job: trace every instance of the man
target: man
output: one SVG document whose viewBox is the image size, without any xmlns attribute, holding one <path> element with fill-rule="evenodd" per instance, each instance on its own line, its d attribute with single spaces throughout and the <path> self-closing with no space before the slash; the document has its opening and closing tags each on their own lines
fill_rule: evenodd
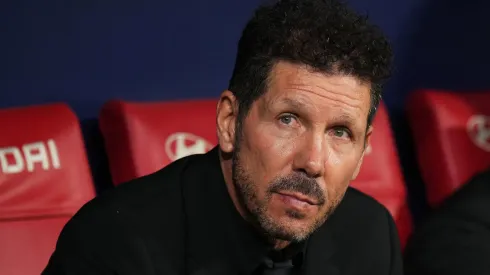
<svg viewBox="0 0 490 275">
<path fill-rule="evenodd" d="M 217 130 L 219 145 L 209 153 L 184 158 L 153 174 L 122 185 L 113 192 L 95 199 L 82 208 L 65 227 L 44 274 L 214 274 L 312 274 L 316 275 L 355 274 L 401 274 L 401 258 L 397 234 L 392 218 L 386 209 L 369 197 L 349 188 L 349 182 L 356 177 L 372 132 L 371 122 L 380 99 L 381 84 L 389 76 L 392 56 L 389 44 L 378 29 L 336 0 L 283 0 L 269 6 L 260 7 L 245 28 L 239 43 L 235 67 L 228 90 L 222 93 L 217 106 Z"/>
<path fill-rule="evenodd" d="M 444 202 L 415 233 L 409 241 L 406 252 L 406 273 L 412 275 L 458 275 L 462 274 L 469 275 L 483 275 L 490 274 L 490 196 L 490 167 L 485 171 L 476 175 L 458 191 Z"/>
</svg>

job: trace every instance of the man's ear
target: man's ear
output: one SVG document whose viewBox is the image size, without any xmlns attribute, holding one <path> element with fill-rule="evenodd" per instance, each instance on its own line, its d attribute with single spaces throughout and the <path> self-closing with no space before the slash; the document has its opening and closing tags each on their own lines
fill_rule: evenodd
<svg viewBox="0 0 490 275">
<path fill-rule="evenodd" d="M 217 105 L 217 132 L 219 144 L 221 151 L 226 153 L 230 153 L 234 150 L 235 134 L 235 130 L 236 122 L 238 115 L 238 103 L 235 97 L 231 91 L 227 90 L 221 94 L 219 101 Z"/>
<path fill-rule="evenodd" d="M 365 155 L 370 153 L 371 148 L 370 141 L 373 129 L 372 125 L 370 125 L 367 130 L 366 132 L 364 146 L 363 151 L 358 163 L 355 171 L 351 179 L 351 180 L 355 180 L 357 177 L 359 173 L 362 166 L 363 160 Z"/>
</svg>

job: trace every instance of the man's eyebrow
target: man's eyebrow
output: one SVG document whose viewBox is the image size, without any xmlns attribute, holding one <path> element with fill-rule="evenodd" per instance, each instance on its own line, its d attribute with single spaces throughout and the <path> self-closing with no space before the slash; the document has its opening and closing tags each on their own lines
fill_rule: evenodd
<svg viewBox="0 0 490 275">
<path fill-rule="evenodd" d="M 356 119 L 350 115 L 343 113 L 342 113 L 337 116 L 334 117 L 334 121 L 336 121 L 340 123 L 346 124 L 350 126 L 354 126 L 356 123 Z"/>
<path fill-rule="evenodd" d="M 314 106 L 312 106 L 306 102 L 299 100 L 286 97 L 278 100 L 277 102 L 281 104 L 281 105 L 285 105 L 295 110 L 302 110 L 307 109 L 314 108 Z M 344 112 L 343 112 L 333 117 L 333 121 L 350 125 L 355 125 L 356 121 L 355 117 Z"/>
<path fill-rule="evenodd" d="M 344 113 L 342 113 L 337 116 L 336 115 L 332 121 L 338 125 L 343 125 L 349 128 L 354 133 L 360 134 L 363 130 L 360 125 L 362 125 L 359 120 L 355 117 L 351 115 Z"/>
<path fill-rule="evenodd" d="M 300 110 L 310 108 L 313 106 L 310 106 L 306 103 L 302 101 L 296 99 L 288 98 L 290 97 L 285 97 L 276 101 L 276 103 L 279 103 L 280 105 L 284 105 L 289 107 L 295 110 Z"/>
</svg>

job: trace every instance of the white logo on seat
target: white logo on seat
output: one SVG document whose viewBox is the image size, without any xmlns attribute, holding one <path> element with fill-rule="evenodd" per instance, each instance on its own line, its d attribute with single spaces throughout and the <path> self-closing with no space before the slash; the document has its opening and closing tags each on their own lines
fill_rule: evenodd
<svg viewBox="0 0 490 275">
<path fill-rule="evenodd" d="M 182 132 L 178 132 L 169 136 L 166 141 L 165 146 L 165 150 L 168 157 L 172 161 L 191 155 L 196 154 L 203 154 L 212 149 L 213 145 L 209 142 L 203 138 L 189 133 Z"/>
<path fill-rule="evenodd" d="M 467 126 L 467 130 L 470 138 L 476 146 L 490 153 L 490 117 L 483 115 L 473 115 L 468 121 Z"/>
<path fill-rule="evenodd" d="M 8 147 L 0 148 L 0 164 L 1 172 L 5 174 L 14 174 L 21 173 L 25 171 L 31 172 L 35 171 L 35 164 L 39 164 L 43 170 L 56 169 L 60 169 L 60 160 L 56 144 L 53 139 L 49 139 L 46 143 L 41 141 L 22 145 L 21 148 L 15 147 Z"/>
</svg>

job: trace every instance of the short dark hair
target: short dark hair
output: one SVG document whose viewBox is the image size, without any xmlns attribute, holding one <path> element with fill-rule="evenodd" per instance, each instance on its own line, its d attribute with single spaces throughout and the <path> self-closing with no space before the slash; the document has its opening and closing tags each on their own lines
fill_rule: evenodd
<svg viewBox="0 0 490 275">
<path fill-rule="evenodd" d="M 366 17 L 358 14 L 352 10 L 344 3 L 339 0 L 280 0 L 271 5 L 266 5 L 259 7 L 244 29 L 238 44 L 238 48 L 234 70 L 228 88 L 237 98 L 239 109 L 239 123 L 248 113 L 253 102 L 263 95 L 267 89 L 267 80 L 274 65 L 279 61 L 286 61 L 296 64 L 306 65 L 314 70 L 328 74 L 344 74 L 354 76 L 371 84 L 371 106 L 367 121 L 371 124 L 381 99 L 382 84 L 391 74 L 392 51 L 389 43 L 379 28 L 369 23 Z"/>
</svg>

